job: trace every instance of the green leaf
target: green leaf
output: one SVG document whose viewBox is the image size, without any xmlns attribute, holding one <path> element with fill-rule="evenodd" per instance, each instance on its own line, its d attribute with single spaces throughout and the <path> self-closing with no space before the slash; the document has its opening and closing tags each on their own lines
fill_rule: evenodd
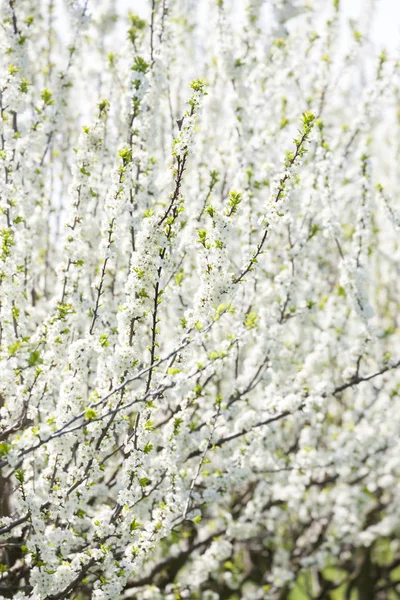
<svg viewBox="0 0 400 600">
<path fill-rule="evenodd" d="M 89 421 L 96 418 L 97 416 L 97 412 L 92 408 L 88 408 L 85 412 L 85 420 L 87 420 Z"/>
<path fill-rule="evenodd" d="M 139 483 L 141 487 L 145 487 L 149 485 L 151 483 L 150 479 L 146 477 L 141 477 L 143 478 L 139 478 Z"/>
<path fill-rule="evenodd" d="M 179 368 L 169 367 L 167 371 L 168 373 L 168 375 L 172 375 L 172 376 L 177 374 L 181 372 L 183 370 Z"/>
<path fill-rule="evenodd" d="M 194 79 L 190 84 L 190 86 L 194 91 L 199 92 L 203 94 L 206 94 L 205 89 L 207 85 L 206 81 L 202 79 Z"/>
<path fill-rule="evenodd" d="M 15 474 L 16 479 L 22 484 L 24 483 L 24 473 L 23 469 L 16 469 Z"/>
<path fill-rule="evenodd" d="M 153 448 L 153 444 L 152 444 L 149 442 L 147 442 L 144 447 L 143 452 L 146 454 L 150 453 Z"/>
<path fill-rule="evenodd" d="M 28 359 L 28 364 L 29 366 L 33 366 L 44 363 L 40 356 L 40 352 L 39 350 L 35 350 L 31 352 Z"/>
<path fill-rule="evenodd" d="M 52 92 L 48 89 L 46 88 L 42 91 L 41 96 L 41 97 L 45 105 L 48 106 L 54 104 L 54 102 L 52 99 Z"/>
<path fill-rule="evenodd" d="M 132 532 L 142 527 L 142 523 L 138 522 L 135 517 L 130 525 L 130 531 Z"/>
<path fill-rule="evenodd" d="M 5 456 L 7 455 L 11 447 L 11 445 L 7 442 L 5 441 L 0 443 L 0 456 L 4 457 Z"/>
</svg>

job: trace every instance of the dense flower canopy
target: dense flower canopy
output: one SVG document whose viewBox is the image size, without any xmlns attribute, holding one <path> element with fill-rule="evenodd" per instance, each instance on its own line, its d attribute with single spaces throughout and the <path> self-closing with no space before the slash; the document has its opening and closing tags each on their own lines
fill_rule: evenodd
<svg viewBox="0 0 400 600">
<path fill-rule="evenodd" d="M 398 188 L 400 82 L 397 58 L 384 51 L 374 56 L 366 24 L 346 23 L 338 0 L 240 0 L 240 18 L 231 0 L 151 0 L 143 14 L 119 14 L 117 3 L 105 0 L 2 0 L 0 36 L 0 487 L 0 598 L 40 600 L 92 599 L 180 600 L 387 599 L 400 598 L 400 450 L 399 213 L 394 193 Z"/>
</svg>

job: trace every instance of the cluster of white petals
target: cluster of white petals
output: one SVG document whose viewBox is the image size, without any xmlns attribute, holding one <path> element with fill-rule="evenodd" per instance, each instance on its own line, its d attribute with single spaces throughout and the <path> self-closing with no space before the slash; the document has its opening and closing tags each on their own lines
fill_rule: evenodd
<svg viewBox="0 0 400 600">
<path fill-rule="evenodd" d="M 390 599 L 400 596 L 400 255 L 399 158 L 400 60 L 384 51 L 375 56 L 368 38 L 368 24 L 346 23 L 339 0 L 150 0 L 143 14 L 126 13 L 112 0 L 3 0 L 0 12 L 0 600 L 221 600 Z"/>
</svg>

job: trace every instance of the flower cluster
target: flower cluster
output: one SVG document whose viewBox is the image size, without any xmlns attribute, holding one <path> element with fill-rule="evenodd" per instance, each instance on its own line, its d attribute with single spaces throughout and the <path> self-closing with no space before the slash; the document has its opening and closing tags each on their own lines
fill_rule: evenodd
<svg viewBox="0 0 400 600">
<path fill-rule="evenodd" d="M 346 23 L 339 0 L 229 0 L 152 0 L 142 14 L 122 14 L 118 1 L 71 0 L 65 3 L 9 0 L 0 7 L 0 600 L 128 600 L 243 600 L 386 598 L 399 593 L 400 447 L 399 209 L 397 202 L 399 147 L 400 60 L 384 51 L 375 56 L 368 38 L 368 24 Z"/>
</svg>

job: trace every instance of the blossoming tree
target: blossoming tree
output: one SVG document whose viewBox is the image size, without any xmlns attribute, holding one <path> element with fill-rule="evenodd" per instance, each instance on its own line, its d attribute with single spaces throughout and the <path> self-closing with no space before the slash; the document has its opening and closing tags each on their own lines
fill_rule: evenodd
<svg viewBox="0 0 400 600">
<path fill-rule="evenodd" d="M 399 211 L 394 193 L 398 188 L 400 82 L 398 61 L 385 52 L 373 57 L 366 21 L 358 27 L 344 20 L 339 0 L 240 0 L 151 0 L 144 14 L 118 14 L 118 2 L 83 0 L 2 0 L 0 36 L 0 418 L 0 598 L 43 600 L 189 599 L 222 600 L 391 599 L 400 597 L 400 456 Z"/>
</svg>

